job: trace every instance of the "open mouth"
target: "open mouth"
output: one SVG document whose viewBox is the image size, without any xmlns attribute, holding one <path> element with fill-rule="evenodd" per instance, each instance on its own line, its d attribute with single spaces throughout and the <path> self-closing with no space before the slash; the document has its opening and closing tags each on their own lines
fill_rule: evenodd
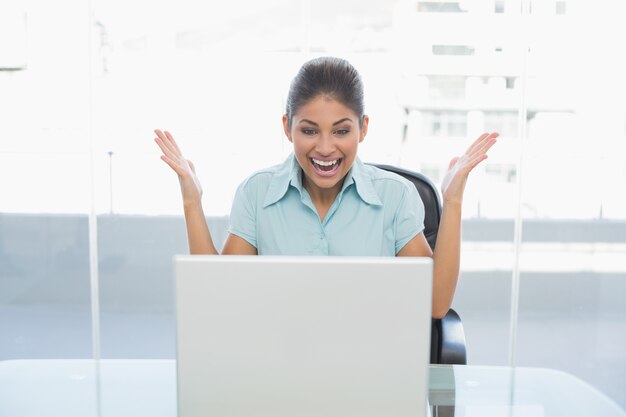
<svg viewBox="0 0 626 417">
<path fill-rule="evenodd" d="M 317 173 L 322 176 L 331 176 L 335 174 L 342 162 L 342 158 L 338 158 L 333 160 L 320 160 L 313 158 L 309 158 L 316 172 Z"/>
</svg>

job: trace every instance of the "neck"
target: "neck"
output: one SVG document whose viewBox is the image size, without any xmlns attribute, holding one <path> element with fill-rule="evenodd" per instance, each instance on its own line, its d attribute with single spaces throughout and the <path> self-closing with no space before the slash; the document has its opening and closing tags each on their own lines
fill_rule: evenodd
<svg viewBox="0 0 626 417">
<path fill-rule="evenodd" d="M 309 194 L 314 205 L 319 208 L 321 206 L 330 207 L 336 198 L 340 191 L 343 185 L 344 178 L 333 187 L 329 189 L 326 189 L 318 187 L 313 183 L 308 181 L 306 177 L 302 172 L 302 183 L 304 188 Z"/>
</svg>

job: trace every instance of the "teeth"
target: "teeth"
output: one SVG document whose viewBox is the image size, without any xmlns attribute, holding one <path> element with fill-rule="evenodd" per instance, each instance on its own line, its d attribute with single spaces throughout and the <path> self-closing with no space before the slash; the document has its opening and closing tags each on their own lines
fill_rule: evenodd
<svg viewBox="0 0 626 417">
<path fill-rule="evenodd" d="M 322 161 L 312 158 L 313 162 L 319 165 L 324 166 L 329 166 L 334 165 L 338 163 L 339 159 L 338 159 L 331 161 Z"/>
</svg>

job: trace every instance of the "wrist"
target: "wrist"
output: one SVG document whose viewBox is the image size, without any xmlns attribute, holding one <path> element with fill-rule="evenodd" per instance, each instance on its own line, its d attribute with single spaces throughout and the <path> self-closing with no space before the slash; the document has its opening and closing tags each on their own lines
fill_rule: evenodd
<svg viewBox="0 0 626 417">
<path fill-rule="evenodd" d="M 462 210 L 462 201 L 460 200 L 448 200 L 444 199 L 443 204 L 443 209 L 447 211 L 457 211 L 460 213 Z"/>
<path fill-rule="evenodd" d="M 196 200 L 195 199 L 193 200 L 183 200 L 183 206 L 185 213 L 188 213 L 196 211 L 203 211 L 202 207 L 202 203 L 200 199 Z"/>
</svg>

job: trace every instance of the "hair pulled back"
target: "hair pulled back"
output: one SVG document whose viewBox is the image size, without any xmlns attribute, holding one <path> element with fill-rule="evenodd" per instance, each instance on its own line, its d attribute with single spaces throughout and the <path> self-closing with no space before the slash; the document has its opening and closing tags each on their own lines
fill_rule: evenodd
<svg viewBox="0 0 626 417">
<path fill-rule="evenodd" d="M 287 99 L 286 112 L 288 120 L 288 126 L 291 126 L 293 116 L 305 104 L 319 96 L 326 96 L 339 102 L 354 111 L 361 125 L 364 114 L 364 89 L 361 77 L 355 68 L 346 60 L 334 57 L 320 57 L 304 63 L 291 83 Z"/>
</svg>

